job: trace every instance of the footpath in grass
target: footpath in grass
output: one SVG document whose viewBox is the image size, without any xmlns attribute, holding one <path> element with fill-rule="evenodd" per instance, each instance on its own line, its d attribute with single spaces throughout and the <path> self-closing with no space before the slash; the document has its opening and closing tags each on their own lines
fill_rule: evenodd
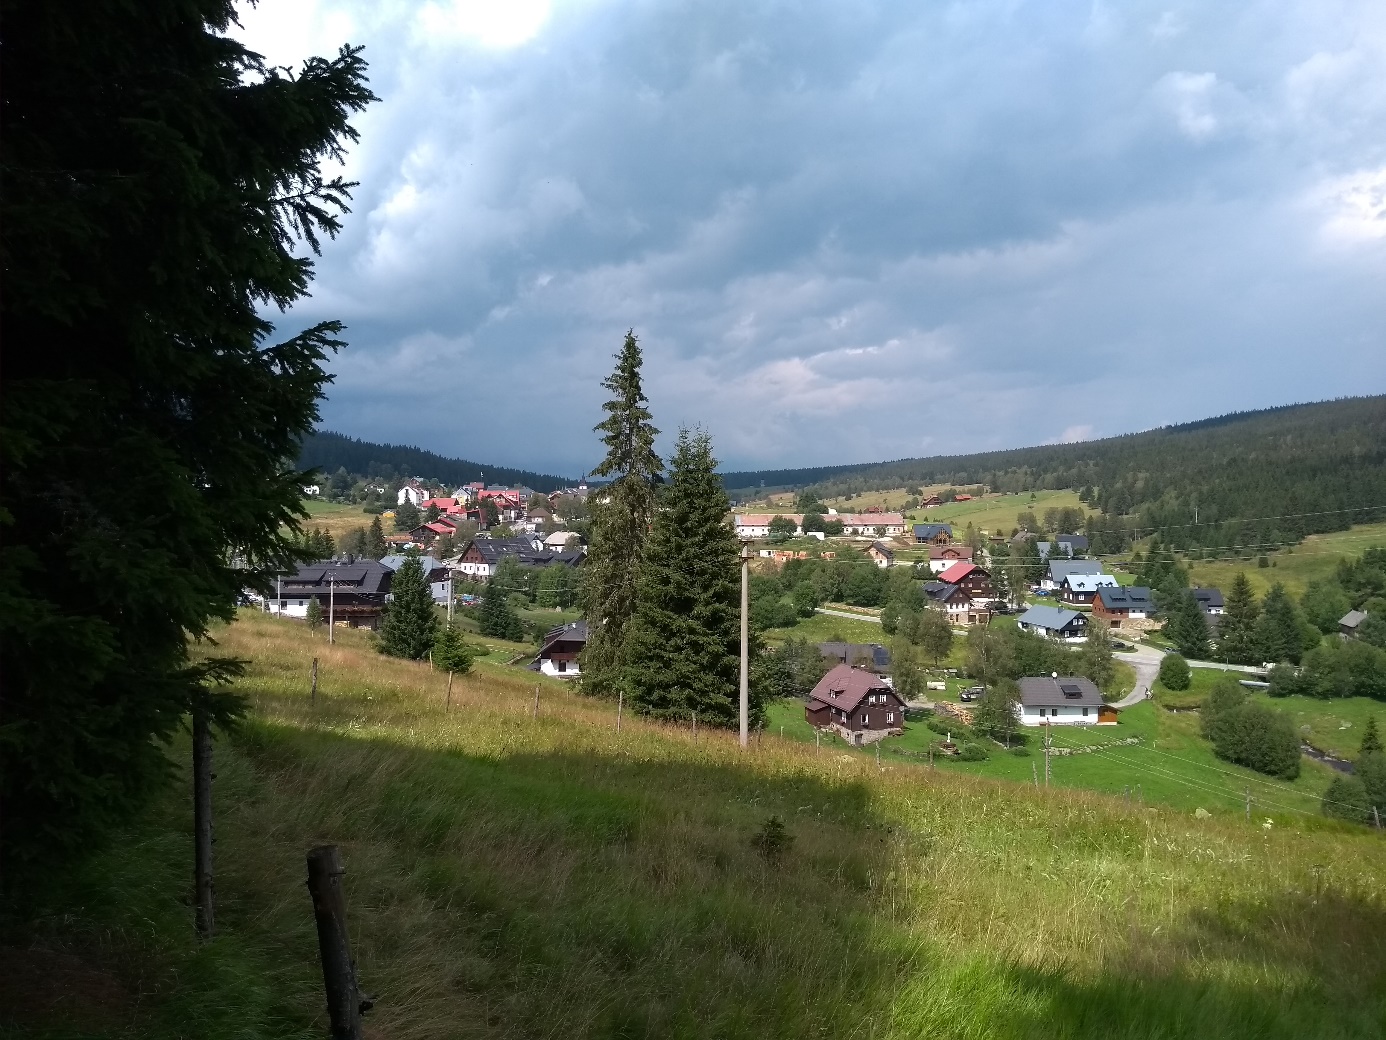
<svg viewBox="0 0 1386 1040">
<path fill-rule="evenodd" d="M 9 948 L 84 971 L 107 987 L 78 1030 L 73 1000 L 42 1011 L 46 1036 L 315 1038 L 327 1033 L 303 856 L 314 844 L 340 844 L 358 974 L 377 999 L 369 1034 L 406 1040 L 453 1037 L 705 1037 L 1272 1038 L 1379 1036 L 1386 1003 L 1386 842 L 1367 830 L 1310 818 L 1265 830 L 1231 814 L 1206 820 L 1057 785 L 1047 792 L 942 768 L 931 771 L 779 739 L 772 729 L 747 752 L 728 734 L 626 718 L 618 735 L 613 706 L 526 673 L 487 665 L 455 685 L 452 711 L 442 707 L 443 678 L 425 665 L 381 659 L 355 634 L 329 649 L 292 623 L 255 614 L 218 634 L 219 650 L 251 661 L 239 688 L 252 701 L 252 717 L 217 749 L 219 937 L 205 944 L 194 939 L 188 897 L 191 819 L 186 779 L 92 861 L 56 875 L 25 904 L 38 921 L 8 924 Z M 790 840 L 772 846 L 756 839 L 776 817 Z M 318 700 L 309 704 L 307 674 L 312 656 L 321 662 Z M 531 716 L 535 684 L 543 691 L 538 719 Z"/>
</svg>

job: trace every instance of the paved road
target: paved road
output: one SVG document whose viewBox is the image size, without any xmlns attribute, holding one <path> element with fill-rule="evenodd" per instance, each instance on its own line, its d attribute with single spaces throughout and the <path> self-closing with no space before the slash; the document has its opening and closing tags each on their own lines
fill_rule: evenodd
<svg viewBox="0 0 1386 1040">
<path fill-rule="evenodd" d="M 1149 697 L 1151 688 L 1156 680 L 1160 663 L 1164 655 L 1162 651 L 1143 644 L 1136 644 L 1134 652 L 1119 652 L 1114 654 L 1114 658 L 1132 665 L 1136 672 L 1136 682 L 1132 692 L 1112 705 L 1119 709 L 1129 707 Z"/>
<path fill-rule="evenodd" d="M 880 617 L 875 615 L 863 614 L 820 607 L 816 608 L 816 612 L 828 615 L 870 622 L 880 624 Z"/>
</svg>

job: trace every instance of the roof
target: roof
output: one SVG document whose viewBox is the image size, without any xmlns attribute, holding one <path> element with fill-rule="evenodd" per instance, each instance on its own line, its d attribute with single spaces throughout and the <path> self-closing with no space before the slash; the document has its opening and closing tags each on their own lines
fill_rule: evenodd
<svg viewBox="0 0 1386 1040">
<path fill-rule="evenodd" d="M 929 556 L 931 560 L 937 559 L 954 558 L 968 560 L 972 559 L 974 551 L 970 546 L 958 544 L 946 544 L 929 546 Z"/>
<path fill-rule="evenodd" d="M 503 559 L 512 559 L 524 566 L 546 566 L 553 563 L 560 563 L 571 566 L 579 565 L 586 557 L 585 551 L 579 548 L 565 551 L 546 548 L 540 542 L 540 548 L 535 548 L 535 542 L 528 538 L 492 539 L 477 538 L 472 540 L 459 556 L 463 555 L 475 546 L 485 565 L 497 565 Z"/>
<path fill-rule="evenodd" d="M 1073 592 L 1093 592 L 1100 587 L 1109 587 L 1118 585 L 1117 579 L 1113 575 L 1101 574 L 1071 574 L 1064 578 L 1062 584 L 1067 585 Z"/>
<path fill-rule="evenodd" d="M 955 584 L 965 579 L 975 571 L 981 570 L 975 564 L 965 561 L 959 561 L 942 571 L 939 575 L 939 581 Z"/>
<path fill-rule="evenodd" d="M 1098 688 L 1086 677 L 1061 676 L 1059 677 L 1024 677 L 1018 680 L 1021 704 L 1030 707 L 1083 706 L 1103 706 L 1104 702 Z"/>
<path fill-rule="evenodd" d="M 891 548 L 880 541 L 874 541 L 870 548 L 878 551 L 889 559 L 893 559 L 895 554 Z"/>
<path fill-rule="evenodd" d="M 1077 550 L 1086 550 L 1089 546 L 1089 541 L 1086 536 L 1078 534 L 1061 534 L 1056 535 L 1054 540 L 1061 544 L 1068 544 Z"/>
<path fill-rule="evenodd" d="M 903 515 L 898 513 L 883 513 L 838 514 L 836 518 L 844 523 L 844 526 L 873 527 L 903 526 L 905 521 Z"/>
<path fill-rule="evenodd" d="M 1195 587 L 1190 590 L 1200 606 L 1205 609 L 1224 607 L 1224 596 L 1218 588 L 1201 588 Z"/>
<path fill-rule="evenodd" d="M 1127 587 L 1113 586 L 1115 587 L 1102 587 L 1097 590 L 1096 596 L 1101 602 L 1104 608 L 1110 610 L 1151 610 L 1154 606 L 1151 591 L 1148 587 L 1133 586 Z"/>
<path fill-rule="evenodd" d="M 340 592 L 383 596 L 389 592 L 393 571 L 378 561 L 363 559 L 324 560 L 302 565 L 294 574 L 283 576 L 279 582 L 279 595 L 284 598 L 295 598 L 317 595 L 327 596 L 333 587 Z"/>
<path fill-rule="evenodd" d="M 945 533 L 951 538 L 953 534 L 952 528 L 950 524 L 942 523 L 926 523 L 922 524 L 914 524 L 913 531 L 915 537 L 931 538 L 936 536 L 940 533 Z"/>
<path fill-rule="evenodd" d="M 1083 617 L 1082 612 L 1043 605 L 1035 605 L 1028 608 L 1017 620 L 1018 625 L 1034 626 L 1053 631 L 1060 631 L 1069 625 L 1074 619 Z"/>
<path fill-rule="evenodd" d="M 868 693 L 895 693 L 881 678 L 874 673 L 845 664 L 839 664 L 832 669 L 819 681 L 810 694 L 810 705 L 814 701 L 850 712 L 858 706 Z"/>
<path fill-rule="evenodd" d="M 830 641 L 817 644 L 821 656 L 833 658 L 850 665 L 863 656 L 869 658 L 877 669 L 889 669 L 891 659 L 889 651 L 883 645 L 874 643 L 868 644 L 850 643 L 838 641 Z"/>
<path fill-rule="evenodd" d="M 961 588 L 957 585 L 939 580 L 928 581 L 923 584 L 923 593 L 928 599 L 942 603 L 946 602 Z"/>
<path fill-rule="evenodd" d="M 735 526 L 767 527 L 776 516 L 791 520 L 798 526 L 802 524 L 803 514 L 799 513 L 778 513 L 774 514 L 735 514 Z"/>
<path fill-rule="evenodd" d="M 1057 583 L 1070 574 L 1097 574 L 1102 573 L 1102 565 L 1100 561 L 1089 559 L 1065 559 L 1050 561 L 1048 565 L 1050 579 Z"/>
<path fill-rule="evenodd" d="M 1365 611 L 1357 610 L 1351 610 L 1341 618 L 1339 624 L 1349 628 L 1357 628 L 1368 616 Z"/>
<path fill-rule="evenodd" d="M 543 657 L 556 642 L 577 642 L 586 643 L 588 636 L 587 621 L 579 620 L 558 626 L 548 631 L 545 636 L 543 645 L 538 656 Z"/>
<path fill-rule="evenodd" d="M 425 555 L 418 557 L 423 572 L 426 576 L 439 569 L 446 569 L 447 565 L 441 561 L 430 556 Z M 392 554 L 382 557 L 379 562 L 391 571 L 397 571 L 409 557 L 405 555 Z"/>
</svg>

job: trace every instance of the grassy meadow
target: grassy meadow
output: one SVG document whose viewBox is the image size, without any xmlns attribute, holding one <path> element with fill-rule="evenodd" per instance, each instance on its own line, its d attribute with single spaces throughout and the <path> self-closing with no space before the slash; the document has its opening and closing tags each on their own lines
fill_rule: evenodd
<svg viewBox="0 0 1386 1040">
<path fill-rule="evenodd" d="M 1008 533 L 1016 524 L 1016 517 L 1021 512 L 1032 509 L 1041 520 L 1044 509 L 1069 506 L 1087 509 L 1079 500 L 1076 492 L 1071 490 L 1045 490 L 1034 492 L 1033 501 L 1029 492 L 1013 494 L 990 494 L 964 502 L 949 503 L 926 510 L 913 510 L 910 515 L 920 522 L 947 522 L 958 526 L 958 535 L 969 521 L 976 527 L 984 530 L 1002 529 Z M 875 505 L 890 511 L 900 511 L 907 497 L 905 488 L 863 492 L 849 500 L 837 498 L 824 501 L 825 505 L 846 513 L 860 512 Z M 795 512 L 795 493 L 782 492 L 737 508 L 739 512 Z M 926 495 L 943 490 L 947 485 L 933 485 L 923 489 Z"/>
<path fill-rule="evenodd" d="M 1283 583 L 1292 596 L 1298 599 L 1312 580 L 1332 577 L 1340 558 L 1360 555 L 1365 550 L 1374 546 L 1386 546 L 1386 523 L 1353 526 L 1348 531 L 1308 536 L 1298 545 L 1268 554 L 1269 567 L 1259 568 L 1254 560 L 1222 561 L 1192 560 L 1186 561 L 1192 584 L 1229 589 L 1237 572 L 1244 572 L 1258 595 L 1264 595 L 1275 581 Z"/>
<path fill-rule="evenodd" d="M 303 504 L 310 517 L 303 522 L 304 529 L 323 528 L 338 542 L 357 527 L 369 528 L 374 516 L 364 512 L 361 506 L 356 504 L 328 502 L 320 499 L 304 499 Z M 388 519 L 383 521 L 386 535 L 393 532 L 392 522 Z"/>
<path fill-rule="evenodd" d="M 31 903 L 39 921 L 23 939 L 29 964 L 63 965 L 89 982 L 71 999 L 32 1013 L 16 1036 L 314 1038 L 327 1033 L 311 910 L 303 884 L 305 850 L 328 841 L 342 846 L 353 940 L 364 990 L 378 998 L 366 1035 L 402 1039 L 464 1037 L 1242 1038 L 1379 1037 L 1386 1017 L 1386 843 L 1380 835 L 1308 816 L 1252 826 L 1230 811 L 1208 819 L 1067 787 L 1066 777 L 1099 755 L 1057 760 L 1052 790 L 999 782 L 951 766 L 934 771 L 802 743 L 768 733 L 746 753 L 726 734 L 626 719 L 617 734 L 613 705 L 586 699 L 561 684 L 485 663 L 454 685 L 451 711 L 443 705 L 444 678 L 424 665 L 379 658 L 357 632 L 330 648 L 292 622 L 250 613 L 217 635 L 218 651 L 246 658 L 250 718 L 218 746 L 216 770 L 218 937 L 198 944 L 190 914 L 191 812 L 186 778 L 90 863 L 52 879 Z M 751 840 L 773 816 L 793 839 L 778 857 L 762 856 Z M 307 675 L 312 656 L 322 660 L 319 699 L 309 704 Z M 170 749 L 181 769 L 188 748 Z"/>
</svg>

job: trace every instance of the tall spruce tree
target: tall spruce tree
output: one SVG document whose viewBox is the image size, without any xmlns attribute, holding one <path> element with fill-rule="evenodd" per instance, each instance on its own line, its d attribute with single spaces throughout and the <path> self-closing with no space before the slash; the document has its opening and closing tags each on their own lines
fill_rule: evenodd
<svg viewBox="0 0 1386 1040">
<path fill-rule="evenodd" d="M 524 626 L 517 614 L 509 606 L 509 591 L 499 572 L 486 584 L 479 613 L 479 627 L 481 634 L 518 642 L 524 640 Z"/>
<path fill-rule="evenodd" d="M 1164 630 L 1166 636 L 1172 640 L 1184 657 L 1198 659 L 1206 658 L 1209 646 L 1209 628 L 1207 620 L 1192 591 L 1184 588 L 1171 602 Z"/>
<path fill-rule="evenodd" d="M 214 620 L 233 618 L 237 595 L 249 584 L 266 593 L 300 555 L 288 536 L 303 517 L 298 442 L 311 432 L 341 326 L 331 321 L 286 338 L 264 317 L 308 293 L 319 236 L 336 234 L 351 185 L 321 176 L 320 163 L 356 137 L 347 120 L 372 99 L 358 52 L 308 60 L 296 74 L 266 65 L 235 38 L 231 0 L 150 0 L 142 4 L 6 4 L 0 85 L 5 187 L 0 197 L 0 369 L 5 375 L 0 417 L 0 633 L 4 694 L 0 712 L 0 872 L 71 855 L 97 830 L 127 818 L 173 770 L 163 748 L 194 701 L 223 721 L 237 711 L 234 697 L 203 698 L 201 690 L 229 662 L 191 663 L 188 650 Z"/>
<path fill-rule="evenodd" d="M 378 560 L 387 555 L 388 549 L 380 516 L 377 514 L 372 520 L 367 538 L 366 555 L 374 559 Z"/>
<path fill-rule="evenodd" d="M 718 475 L 708 435 L 682 430 L 671 465 L 671 478 L 654 521 L 640 577 L 623 673 L 624 684 L 638 708 L 657 718 L 688 719 L 696 712 L 700 721 L 727 726 L 737 725 L 739 715 L 740 589 L 738 539 L 727 521 L 730 504 Z M 763 716 L 762 700 L 754 689 L 749 713 L 753 727 Z"/>
<path fill-rule="evenodd" d="M 434 645 L 439 625 L 428 584 L 418 557 L 411 554 L 394 574 L 391 583 L 391 599 L 385 611 L 378 644 L 379 651 L 389 656 L 418 660 L 426 657 Z"/>
<path fill-rule="evenodd" d="M 1276 583 L 1267 594 L 1262 603 L 1261 612 L 1254 628 L 1256 655 L 1261 661 L 1298 663 L 1302 650 L 1303 638 L 1298 611 L 1281 583 Z"/>
<path fill-rule="evenodd" d="M 1239 571 L 1235 577 L 1225 600 L 1225 608 L 1219 624 L 1218 645 L 1218 656 L 1232 663 L 1250 664 L 1257 660 L 1256 625 L 1260 611 L 1254 592 L 1244 572 Z"/>
<path fill-rule="evenodd" d="M 614 396 L 602 406 L 608 417 L 596 427 L 606 447 L 606 456 L 592 475 L 612 478 L 610 483 L 589 495 L 591 521 L 584 587 L 584 607 L 589 633 L 581 664 L 584 687 L 594 693 L 613 696 L 627 658 L 627 629 L 634 612 L 636 592 L 654 513 L 655 486 L 664 468 L 653 446 L 659 430 L 653 427 L 641 381 L 642 354 L 633 329 L 627 333 L 613 373 L 601 384 Z"/>
</svg>

